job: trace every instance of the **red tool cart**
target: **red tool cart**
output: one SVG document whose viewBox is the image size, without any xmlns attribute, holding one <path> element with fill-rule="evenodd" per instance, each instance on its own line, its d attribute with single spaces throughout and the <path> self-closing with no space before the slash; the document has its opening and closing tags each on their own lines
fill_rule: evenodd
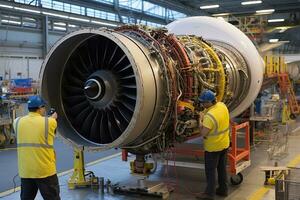
<svg viewBox="0 0 300 200">
<path fill-rule="evenodd" d="M 240 124 L 232 123 L 231 126 L 231 146 L 228 153 L 228 160 L 229 166 L 228 170 L 229 170 L 231 176 L 230 180 L 233 185 L 239 185 L 243 180 L 243 176 L 241 173 L 242 171 L 251 165 L 250 154 L 250 129 L 249 122 L 245 122 Z M 204 157 L 204 150 L 199 148 L 194 148 L 194 145 L 187 144 L 182 146 L 179 145 L 172 149 L 172 153 L 173 152 L 177 154 L 199 157 Z M 200 135 L 195 135 L 188 138 L 189 141 L 196 138 Z M 242 135 L 242 139 L 238 140 L 238 134 Z"/>
<path fill-rule="evenodd" d="M 230 180 L 233 185 L 238 185 L 242 183 L 243 179 L 242 171 L 251 165 L 250 154 L 250 129 L 249 122 L 245 122 L 240 124 L 231 123 L 231 144 L 230 148 L 228 152 L 228 164 L 229 162 L 228 169 L 231 176 Z M 204 157 L 204 150 L 197 146 L 199 148 L 195 148 L 195 144 L 184 143 L 183 145 L 180 144 L 171 149 L 172 152 L 178 155 L 182 155 L 200 157 Z M 123 149 L 122 154 L 122 160 L 127 162 L 127 151 Z M 201 136 L 198 134 L 187 138 L 187 141 L 195 139 Z M 176 161 L 173 165 L 176 166 Z M 188 167 L 188 164 L 184 165 Z"/>
</svg>

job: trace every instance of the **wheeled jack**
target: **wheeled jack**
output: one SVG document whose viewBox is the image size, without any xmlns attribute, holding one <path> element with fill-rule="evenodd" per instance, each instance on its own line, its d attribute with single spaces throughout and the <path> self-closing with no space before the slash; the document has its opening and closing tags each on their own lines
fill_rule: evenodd
<svg viewBox="0 0 300 200">
<path fill-rule="evenodd" d="M 68 181 L 68 188 L 70 189 L 74 189 L 80 187 L 90 187 L 93 189 L 98 189 L 99 187 L 99 178 L 95 176 L 93 172 L 89 171 L 90 172 L 85 171 L 84 164 L 84 149 L 74 148 L 74 171 L 72 175 Z"/>
</svg>

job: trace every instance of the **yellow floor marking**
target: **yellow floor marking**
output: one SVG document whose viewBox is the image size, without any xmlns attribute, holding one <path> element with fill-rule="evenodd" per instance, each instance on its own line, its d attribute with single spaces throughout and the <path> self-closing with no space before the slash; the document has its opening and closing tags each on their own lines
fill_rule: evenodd
<svg viewBox="0 0 300 200">
<path fill-rule="evenodd" d="M 300 155 L 299 155 L 296 157 L 288 163 L 287 167 L 291 167 L 292 168 L 297 166 L 300 162 Z"/>
<path fill-rule="evenodd" d="M 10 189 L 6 191 L 0 193 L 0 198 L 3 197 L 4 197 L 11 194 L 20 190 L 22 188 L 19 186 L 14 189 Z"/>
<path fill-rule="evenodd" d="M 262 199 L 265 195 L 270 189 L 270 187 L 262 187 L 260 188 L 252 194 L 248 200 L 258 200 Z"/>
<path fill-rule="evenodd" d="M 109 156 L 107 156 L 103 158 L 101 158 L 97 160 L 90 162 L 86 164 L 86 167 L 94 165 L 102 162 L 113 158 L 116 157 L 120 156 L 121 154 L 121 152 L 118 153 L 114 154 L 113 154 Z M 0 193 L 0 198 L 11 194 L 20 190 L 21 188 L 19 185 L 18 187 L 10 189 Z M 63 176 L 69 173 L 73 172 L 73 169 L 68 170 L 63 172 L 61 172 L 57 174 L 59 178 L 60 177 Z"/>
<path fill-rule="evenodd" d="M 0 152 L 4 151 L 13 150 L 17 150 L 17 148 L 6 148 L 4 149 L 0 149 Z"/>
</svg>

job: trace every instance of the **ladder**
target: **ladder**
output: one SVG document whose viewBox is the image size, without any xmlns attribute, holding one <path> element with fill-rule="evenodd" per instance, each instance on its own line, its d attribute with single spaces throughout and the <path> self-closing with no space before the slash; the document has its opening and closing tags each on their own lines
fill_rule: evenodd
<svg viewBox="0 0 300 200">
<path fill-rule="evenodd" d="M 289 77 L 287 73 L 279 73 L 278 76 L 278 78 L 280 89 L 281 94 L 285 96 L 287 98 L 290 110 L 292 114 L 299 114 L 300 112 L 300 108 L 298 104 L 297 100 L 295 96 L 295 94 L 290 81 Z"/>
</svg>

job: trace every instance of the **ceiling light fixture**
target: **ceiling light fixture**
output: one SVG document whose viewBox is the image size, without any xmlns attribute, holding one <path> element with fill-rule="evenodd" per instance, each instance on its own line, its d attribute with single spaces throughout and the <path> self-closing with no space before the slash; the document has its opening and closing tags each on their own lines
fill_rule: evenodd
<svg viewBox="0 0 300 200">
<path fill-rule="evenodd" d="M 30 21 L 34 21 L 35 23 L 36 19 L 27 17 L 24 17 L 23 20 Z"/>
<path fill-rule="evenodd" d="M 14 7 L 14 9 L 28 12 L 34 13 L 38 13 L 38 14 L 42 12 L 32 9 L 27 9 L 18 7 Z"/>
<path fill-rule="evenodd" d="M 260 4 L 263 2 L 260 0 L 256 1 L 245 1 L 240 3 L 243 5 L 251 5 L 256 4 Z"/>
<path fill-rule="evenodd" d="M 274 22 L 284 22 L 286 20 L 284 19 L 270 19 L 267 21 L 271 23 Z"/>
<path fill-rule="evenodd" d="M 10 20 L 1 20 L 2 23 L 7 23 L 20 25 L 21 23 L 22 22 Z"/>
<path fill-rule="evenodd" d="M 0 4 L 0 7 L 7 8 L 13 9 L 12 8 L 14 7 L 12 6 L 1 4 Z"/>
<path fill-rule="evenodd" d="M 56 17 L 64 18 L 68 19 L 66 18 L 70 18 L 69 17 L 65 15 L 55 14 L 57 13 L 43 12 L 41 13 L 43 14 Z"/>
<path fill-rule="evenodd" d="M 69 17 L 69 19 L 74 20 L 85 22 L 89 22 L 90 20 L 82 18 L 73 17 Z"/>
<path fill-rule="evenodd" d="M 280 29 L 279 33 L 282 33 L 286 31 L 288 29 L 281 28 L 283 29 Z"/>
<path fill-rule="evenodd" d="M 107 23 L 99 21 L 91 20 L 91 23 L 99 24 L 103 25 L 116 27 L 118 25 L 115 24 Z"/>
<path fill-rule="evenodd" d="M 274 29 L 278 30 L 279 33 L 282 33 L 291 28 L 293 27 L 291 26 L 280 26 L 282 27 L 277 27 Z"/>
<path fill-rule="evenodd" d="M 267 14 L 275 12 L 275 9 L 266 9 L 264 10 L 257 10 L 256 13 L 261 14 Z"/>
<path fill-rule="evenodd" d="M 208 5 L 204 6 L 200 6 L 200 9 L 206 9 L 219 8 L 219 5 Z"/>
<path fill-rule="evenodd" d="M 60 22 L 55 22 L 52 24 L 56 25 L 61 26 L 66 26 L 66 23 Z"/>
<path fill-rule="evenodd" d="M 213 14 L 212 16 L 214 17 L 223 16 L 227 16 L 231 14 L 232 13 L 221 13 L 217 14 Z"/>
<path fill-rule="evenodd" d="M 69 24 L 68 27 L 74 28 L 79 27 L 77 25 Z"/>
<path fill-rule="evenodd" d="M 54 26 L 53 29 L 58 30 L 66 31 L 66 28 L 62 27 Z"/>
<path fill-rule="evenodd" d="M 278 39 L 269 39 L 269 42 L 272 43 L 276 43 L 280 40 Z"/>
</svg>

